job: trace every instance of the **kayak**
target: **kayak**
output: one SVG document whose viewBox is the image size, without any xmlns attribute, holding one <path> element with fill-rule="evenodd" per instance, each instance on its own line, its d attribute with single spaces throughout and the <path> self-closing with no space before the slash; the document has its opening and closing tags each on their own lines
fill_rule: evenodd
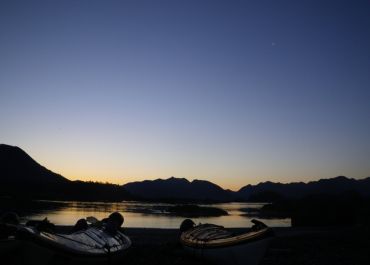
<svg viewBox="0 0 370 265">
<path fill-rule="evenodd" d="M 253 219 L 255 226 L 243 233 L 236 234 L 228 230 L 221 226 L 210 224 L 201 224 L 193 227 L 185 231 L 181 234 L 180 241 L 184 248 L 190 253 L 194 255 L 208 260 L 217 264 L 232 264 L 257 265 L 264 256 L 270 242 L 273 237 L 273 233 L 272 229 L 268 227 L 261 222 Z"/>
<path fill-rule="evenodd" d="M 125 235 L 119 231 L 113 234 L 107 232 L 104 228 L 90 227 L 85 230 L 80 231 L 70 234 L 62 234 L 51 232 L 40 231 L 33 227 L 24 227 L 18 231 L 17 236 L 22 242 L 23 257 L 27 262 L 27 264 L 51 264 L 61 262 L 64 264 L 80 264 L 113 263 L 120 260 L 127 250 L 131 245 L 131 240 Z"/>
</svg>

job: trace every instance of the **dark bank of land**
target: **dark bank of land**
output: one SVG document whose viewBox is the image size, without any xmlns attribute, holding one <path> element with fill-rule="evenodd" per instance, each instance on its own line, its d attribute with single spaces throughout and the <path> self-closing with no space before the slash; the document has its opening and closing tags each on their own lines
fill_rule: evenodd
<svg viewBox="0 0 370 265">
<path fill-rule="evenodd" d="M 314 264 L 319 265 L 330 265 L 334 264 L 347 265 L 366 265 L 370 264 L 370 256 L 367 254 L 370 247 L 370 230 L 359 227 L 346 227 L 312 228 L 274 228 L 276 236 L 272 242 L 270 247 L 260 265 L 310 265 Z M 210 264 L 205 261 L 191 256 L 183 251 L 177 240 L 178 230 L 172 229 L 147 229 L 127 228 L 126 232 L 134 242 L 133 247 L 127 257 L 125 264 L 135 265 L 148 264 L 154 264 L 171 265 L 169 264 L 187 265 Z M 239 231 L 243 229 L 233 229 Z"/>
<path fill-rule="evenodd" d="M 241 209 L 245 214 L 246 216 L 258 218 L 291 218 L 293 227 L 300 227 L 315 226 L 319 227 L 326 226 L 349 226 L 360 225 L 370 227 L 370 199 L 362 197 L 359 194 L 350 192 L 336 195 L 322 194 L 312 195 L 297 199 L 282 199 L 266 205 L 259 209 L 253 208 L 247 208 Z"/>
<path fill-rule="evenodd" d="M 370 230 L 360 227 L 346 227 L 314 228 L 274 228 L 276 236 L 272 242 L 270 247 L 260 265 L 310 265 L 314 264 L 319 265 L 330 265 L 334 264 L 341 265 L 366 265 L 370 264 L 370 256 L 367 254 L 370 247 Z M 157 265 L 193 265 L 210 264 L 203 260 L 193 257 L 184 251 L 178 241 L 178 230 L 174 229 L 156 229 L 126 228 L 125 232 L 132 240 L 133 246 L 122 261 L 122 264 L 131 265 L 142 265 L 146 264 Z M 4 264 L 20 264 L 9 258 Z M 62 230 L 68 230 L 72 227 L 62 227 Z M 233 229 L 237 231 L 241 229 Z"/>
</svg>

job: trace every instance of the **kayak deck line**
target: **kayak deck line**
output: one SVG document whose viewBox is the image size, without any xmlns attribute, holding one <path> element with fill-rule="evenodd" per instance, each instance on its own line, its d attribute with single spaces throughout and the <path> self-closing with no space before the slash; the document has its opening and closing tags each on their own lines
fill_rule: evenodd
<svg viewBox="0 0 370 265">
<path fill-rule="evenodd" d="M 183 244 L 187 246 L 194 247 L 200 246 L 204 248 L 205 247 L 222 247 L 244 243 L 252 242 L 261 239 L 266 238 L 272 235 L 272 231 L 271 228 L 265 228 L 261 230 L 257 231 L 252 231 L 237 235 L 234 235 L 223 228 L 218 226 L 212 229 L 206 229 L 202 230 L 202 225 L 195 230 L 191 233 L 183 233 L 181 236 L 181 240 Z M 214 237 L 214 235 L 217 235 L 217 230 L 220 230 L 220 237 Z M 211 230 L 215 232 L 206 234 Z M 203 237 L 200 236 L 204 233 Z"/>
</svg>

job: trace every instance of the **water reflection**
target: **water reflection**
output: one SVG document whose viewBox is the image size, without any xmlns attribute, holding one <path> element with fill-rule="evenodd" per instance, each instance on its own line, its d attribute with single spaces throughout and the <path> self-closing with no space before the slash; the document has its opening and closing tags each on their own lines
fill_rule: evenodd
<svg viewBox="0 0 370 265">
<path fill-rule="evenodd" d="M 25 217 L 25 219 L 42 219 L 46 217 L 52 222 L 58 225 L 73 225 L 79 219 L 89 216 L 93 216 L 99 219 L 106 217 L 110 212 L 117 211 L 123 213 L 125 220 L 124 226 L 129 227 L 162 228 L 178 228 L 184 217 L 179 217 L 170 215 L 166 212 L 166 208 L 172 205 L 163 203 L 150 203 L 126 201 L 117 203 L 91 202 L 58 202 L 61 207 L 44 211 L 40 214 L 31 214 Z M 226 210 L 229 214 L 228 216 L 214 217 L 210 217 L 192 218 L 197 223 L 212 223 L 229 227 L 248 227 L 251 225 L 250 220 L 253 218 L 244 216 L 245 212 L 241 211 L 244 208 L 260 208 L 265 204 L 259 203 L 223 203 L 221 204 L 206 205 L 220 208 Z M 271 226 L 286 227 L 291 225 L 291 219 L 259 219 Z"/>
</svg>

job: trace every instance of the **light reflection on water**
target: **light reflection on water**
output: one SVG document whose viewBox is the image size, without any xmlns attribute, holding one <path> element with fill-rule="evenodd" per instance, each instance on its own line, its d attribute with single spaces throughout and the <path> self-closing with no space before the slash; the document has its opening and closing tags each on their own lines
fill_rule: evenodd
<svg viewBox="0 0 370 265">
<path fill-rule="evenodd" d="M 124 215 L 125 220 L 124 227 L 131 227 L 158 228 L 178 228 L 185 217 L 172 216 L 166 213 L 165 209 L 172 204 L 158 203 L 150 203 L 125 201 L 117 203 L 91 202 L 62 202 L 62 206 L 55 209 L 46 211 L 41 214 L 35 214 L 25 217 L 25 219 L 42 219 L 46 217 L 52 222 L 58 225 L 74 225 L 78 219 L 93 216 L 99 219 L 107 217 L 111 212 L 118 211 Z M 221 225 L 227 227 L 250 227 L 252 217 L 241 216 L 245 213 L 240 210 L 243 208 L 259 208 L 263 206 L 263 203 L 234 203 L 227 203 L 208 205 L 226 210 L 230 215 L 218 217 L 211 217 L 191 218 L 196 223 L 211 223 Z M 272 227 L 284 227 L 291 226 L 291 219 L 269 219 L 257 218 Z"/>
</svg>

